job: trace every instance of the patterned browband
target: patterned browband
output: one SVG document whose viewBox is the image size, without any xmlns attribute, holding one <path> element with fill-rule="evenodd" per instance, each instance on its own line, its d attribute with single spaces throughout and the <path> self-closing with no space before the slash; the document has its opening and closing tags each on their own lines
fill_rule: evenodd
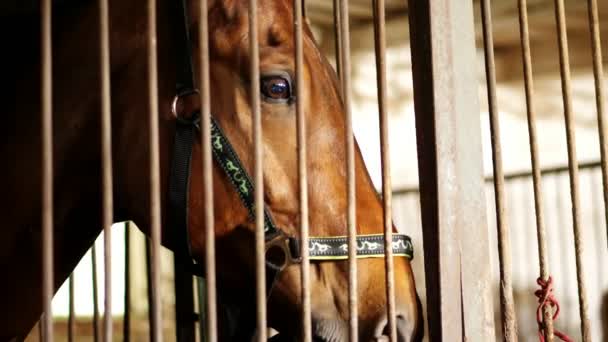
<svg viewBox="0 0 608 342">
<path fill-rule="evenodd" d="M 237 192 L 243 204 L 246 208 L 251 218 L 255 216 L 254 199 L 254 187 L 237 154 L 213 117 L 211 117 L 211 132 L 212 152 L 216 161 L 224 171 Z M 332 237 L 309 237 L 309 260 L 339 260 L 348 258 L 348 240 L 346 236 L 336 236 Z M 360 235 L 356 236 L 357 258 L 368 258 L 381 257 L 385 256 L 384 237 L 382 233 L 372 235 Z M 393 234 L 392 241 L 392 250 L 394 256 L 413 258 L 413 246 L 409 237 L 403 234 Z M 285 234 L 275 225 L 268 210 L 264 207 L 264 230 L 267 243 L 276 237 Z M 293 254 L 298 255 L 299 251 L 292 250 Z M 299 249 L 293 245 L 291 249 Z M 293 242 L 296 239 L 290 238 Z"/>
</svg>

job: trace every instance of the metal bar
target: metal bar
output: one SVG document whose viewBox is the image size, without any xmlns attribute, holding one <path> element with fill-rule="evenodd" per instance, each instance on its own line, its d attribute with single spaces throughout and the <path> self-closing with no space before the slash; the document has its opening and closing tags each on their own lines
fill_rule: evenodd
<svg viewBox="0 0 608 342">
<path fill-rule="evenodd" d="M 301 252 L 302 261 L 301 264 L 301 282 L 302 310 L 301 314 L 302 326 L 302 341 L 308 342 L 312 341 L 311 304 L 310 273 L 310 266 L 308 244 L 309 246 L 309 219 L 308 196 L 307 165 L 306 124 L 304 106 L 304 71 L 305 73 L 303 58 L 303 7 L 305 6 L 303 0 L 294 0 L 294 30 L 295 52 L 296 88 L 296 115 L 297 135 L 299 204 Z"/>
<path fill-rule="evenodd" d="M 42 170 L 42 251 L 42 290 L 43 312 L 42 329 L 45 342 L 53 342 L 53 316 L 51 303 L 54 291 L 53 248 L 53 211 L 54 207 L 53 198 L 53 133 L 52 120 L 53 116 L 52 63 L 52 5 L 51 0 L 43 0 L 41 6 L 41 57 L 42 61 L 41 80 L 41 100 L 42 106 L 41 119 L 42 154 L 41 158 Z"/>
<path fill-rule="evenodd" d="M 130 342 L 131 316 L 131 280 L 130 273 L 131 265 L 130 267 L 131 257 L 130 252 L 131 248 L 130 233 L 131 226 L 130 221 L 126 221 L 124 225 L 125 232 L 124 233 L 125 244 L 124 271 L 124 307 L 123 330 L 123 342 Z"/>
<path fill-rule="evenodd" d="M 540 276 L 547 282 L 549 275 L 547 260 L 546 231 L 544 215 L 542 184 L 538 153 L 538 149 L 536 125 L 536 113 L 534 99 L 534 92 L 533 76 L 531 59 L 527 9 L 527 0 L 519 0 L 518 2 L 520 33 L 520 37 L 522 49 L 522 54 L 526 102 L 529 140 L 532 170 L 536 223 L 538 245 Z M 550 307 L 546 307 L 543 311 L 544 335 L 549 342 L 553 341 L 553 325 Z"/>
<path fill-rule="evenodd" d="M 211 112 L 210 105 L 211 101 L 210 92 L 209 39 L 208 14 L 208 0 L 200 0 L 199 36 L 200 60 L 201 110 L 201 136 L 203 175 L 203 196 L 205 231 L 205 274 L 206 292 L 199 291 L 199 304 L 205 303 L 207 306 L 198 305 L 200 314 L 206 309 L 206 322 L 200 319 L 201 339 L 205 340 L 203 328 L 206 328 L 207 335 L 206 342 L 217 342 L 217 305 L 215 243 L 214 213 L 213 192 L 212 162 L 211 139 L 210 118 Z M 198 279 L 199 290 L 203 280 Z"/>
<path fill-rule="evenodd" d="M 92 275 L 93 315 L 92 319 L 93 333 L 93 338 L 94 342 L 98 342 L 100 337 L 100 333 L 98 324 L 99 322 L 99 311 L 98 290 L 97 263 L 95 242 L 91 248 L 91 255 Z"/>
<path fill-rule="evenodd" d="M 252 111 L 253 142 L 254 170 L 253 174 L 255 191 L 254 197 L 255 215 L 255 254 L 256 276 L 257 337 L 258 341 L 263 342 L 267 341 L 267 321 L 266 298 L 265 258 L 264 221 L 264 201 L 262 151 L 262 133 L 260 99 L 259 86 L 260 77 L 259 64 L 258 27 L 257 0 L 249 0 L 249 32 L 250 54 L 250 91 Z"/>
<path fill-rule="evenodd" d="M 429 332 L 431 341 L 458 339 L 477 341 L 494 340 L 489 257 L 489 240 L 487 226 L 481 152 L 481 140 L 477 88 L 472 1 L 440 1 L 409 1 L 410 33 L 413 69 L 414 91 L 421 199 Z"/>
<path fill-rule="evenodd" d="M 68 342 L 73 342 L 75 338 L 76 334 L 75 330 L 76 324 L 75 306 L 74 293 L 74 273 L 72 273 L 69 278 L 68 289 L 69 287 L 69 304 L 68 327 Z"/>
<path fill-rule="evenodd" d="M 148 18 L 147 29 L 148 59 L 148 70 L 149 84 L 148 88 L 149 112 L 150 178 L 150 226 L 151 246 L 150 250 L 151 262 L 151 289 L 153 306 L 151 304 L 152 316 L 151 329 L 155 332 L 152 334 L 154 342 L 162 342 L 162 331 L 160 293 L 160 235 L 161 231 L 160 182 L 159 139 L 158 116 L 159 118 L 158 96 L 157 33 L 156 35 L 157 23 L 156 0 L 147 0 L 147 14 Z"/>
<path fill-rule="evenodd" d="M 603 72 L 602 55 L 600 35 L 598 12 L 597 0 L 588 0 L 588 8 L 589 26 L 591 38 L 593 65 L 594 80 L 596 103 L 601 160 L 602 174 L 603 196 L 605 209 L 604 211 L 607 234 L 608 232 L 608 204 L 608 143 L 606 139 L 608 132 L 605 119 L 605 96 L 603 80 Z"/>
<path fill-rule="evenodd" d="M 333 6 L 334 28 L 335 51 L 336 65 L 336 71 L 340 80 L 341 87 L 344 81 L 343 78 L 343 69 L 341 65 L 342 57 L 343 52 L 341 44 L 342 38 L 342 34 L 340 29 L 342 20 L 340 15 L 339 4 L 339 0 L 333 0 Z"/>
<path fill-rule="evenodd" d="M 102 224 L 104 235 L 104 316 L 103 323 L 104 331 L 103 342 L 111 342 L 113 333 L 112 312 L 111 241 L 111 231 L 113 219 L 113 190 L 112 167 L 112 145 L 110 71 L 109 25 L 108 0 L 99 0 L 98 4 L 100 13 L 100 48 L 101 54 L 100 58 L 101 100 L 101 126 L 102 186 Z"/>
<path fill-rule="evenodd" d="M 385 0 L 373 0 L 374 33 L 378 103 L 380 127 L 381 162 L 382 176 L 382 189 L 385 257 L 385 276 L 386 290 L 387 312 L 390 341 L 397 341 L 394 274 L 394 265 L 392 243 L 393 224 L 392 223 L 392 194 L 391 190 L 392 184 L 391 177 L 389 139 L 389 120 L 387 110 L 387 100 L 386 55 Z"/>
<path fill-rule="evenodd" d="M 356 342 L 358 339 L 358 331 L 357 264 L 356 237 L 357 233 L 356 226 L 356 201 L 354 164 L 355 160 L 354 147 L 354 138 L 352 124 L 352 118 L 350 98 L 351 94 L 351 79 L 350 72 L 351 68 L 350 53 L 350 38 L 349 23 L 348 0 L 340 0 L 339 4 L 340 30 L 341 67 L 342 92 L 345 114 L 346 173 L 347 203 L 348 254 L 349 282 L 348 286 L 349 328 L 349 340 Z"/>
<path fill-rule="evenodd" d="M 485 63 L 488 100 L 493 158 L 494 188 L 497 232 L 498 236 L 500 283 L 500 297 L 502 320 L 503 341 L 517 341 L 516 315 L 514 305 L 512 279 L 511 239 L 508 218 L 506 211 L 504 178 L 500 128 L 499 113 L 497 108 L 495 63 L 490 0 L 481 0 L 481 9 L 484 43 Z"/>
<path fill-rule="evenodd" d="M 518 171 L 516 172 L 512 172 L 504 175 L 505 181 L 509 181 L 517 179 L 532 177 L 533 175 L 532 171 Z M 541 176 L 546 176 L 550 175 L 557 174 L 568 171 L 568 166 L 560 166 L 554 167 L 543 168 L 540 170 Z M 420 189 L 416 186 L 409 186 L 393 190 L 393 196 L 405 195 L 412 193 L 417 193 Z M 593 161 L 589 162 L 578 163 L 579 170 L 593 169 L 596 168 L 601 167 L 601 161 Z M 485 182 L 493 182 L 494 179 L 493 176 L 485 176 Z"/>
<path fill-rule="evenodd" d="M 582 338 L 584 342 L 591 341 L 591 332 L 588 303 L 585 278 L 585 266 L 582 257 L 584 249 L 580 227 L 581 217 L 580 213 L 579 174 L 576 151 L 575 127 L 573 120 L 569 57 L 564 4 L 563 0 L 555 0 L 555 18 L 558 29 L 558 42 L 559 48 L 560 70 L 565 121 L 568 153 L 570 186 L 573 222 L 573 226 L 577 272 L 577 279 L 579 303 L 579 311 L 581 322 Z"/>
</svg>

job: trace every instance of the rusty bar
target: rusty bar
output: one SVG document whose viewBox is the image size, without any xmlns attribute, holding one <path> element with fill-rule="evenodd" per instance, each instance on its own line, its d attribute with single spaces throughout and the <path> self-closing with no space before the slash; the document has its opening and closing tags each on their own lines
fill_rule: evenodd
<svg viewBox="0 0 608 342">
<path fill-rule="evenodd" d="M 101 172 L 102 178 L 102 224 L 104 235 L 104 311 L 103 328 L 104 332 L 103 339 L 104 342 L 111 342 L 113 333 L 112 322 L 111 259 L 111 232 L 113 217 L 113 191 L 112 168 L 111 107 L 110 78 L 110 60 L 108 0 L 99 0 L 98 4 L 100 13 L 99 19 L 100 21 L 100 48 L 101 54 L 100 58 L 101 100 L 101 144 L 102 168 Z"/>
<path fill-rule="evenodd" d="M 392 185 L 390 167 L 389 130 L 389 120 L 387 110 L 386 50 L 385 5 L 385 0 L 373 0 L 374 34 L 376 69 L 380 131 L 382 182 L 383 213 L 385 254 L 385 274 L 386 290 L 387 312 L 389 332 L 390 341 L 397 341 L 394 274 L 394 265 L 392 243 Z"/>
<path fill-rule="evenodd" d="M 99 342 L 100 333 L 98 324 L 99 318 L 99 312 L 98 289 L 98 279 L 96 249 L 95 242 L 91 248 L 91 254 L 92 276 L 92 283 L 93 315 L 92 319 L 93 333 L 93 338 L 94 342 Z"/>
<path fill-rule="evenodd" d="M 581 218 L 580 213 L 579 176 L 579 172 L 577 163 L 575 129 L 572 108 L 571 82 L 565 12 L 563 0 L 555 0 L 555 18 L 558 31 L 558 37 L 560 68 L 561 81 L 568 152 L 570 186 L 573 222 L 573 227 L 577 273 L 577 279 L 579 303 L 579 311 L 581 323 L 582 338 L 583 342 L 591 341 L 591 332 L 588 303 L 585 278 L 585 268 L 582 256 L 584 249 L 580 227 Z"/>
<path fill-rule="evenodd" d="M 130 275 L 131 251 L 130 230 L 131 228 L 130 221 L 126 221 L 124 225 L 125 232 L 124 233 L 125 244 L 124 271 L 124 307 L 123 330 L 123 342 L 130 342 L 131 316 L 131 279 Z"/>
<path fill-rule="evenodd" d="M 147 21 L 148 67 L 149 87 L 148 85 L 149 115 L 150 176 L 150 228 L 151 244 L 150 249 L 151 265 L 150 284 L 153 305 L 151 305 L 152 315 L 151 329 L 155 332 L 151 334 L 154 342 L 158 342 L 162 341 L 161 323 L 160 282 L 160 236 L 161 230 L 160 185 L 159 137 L 158 119 L 159 115 L 158 104 L 157 37 L 156 33 L 157 25 L 156 0 L 147 0 Z"/>
<path fill-rule="evenodd" d="M 74 295 L 74 273 L 72 273 L 69 278 L 68 289 L 69 287 L 69 304 L 68 327 L 68 342 L 72 342 L 75 340 L 76 332 L 75 334 L 76 320 L 75 310 Z"/>
<path fill-rule="evenodd" d="M 205 231 L 205 272 L 206 292 L 199 291 L 199 304 L 206 303 L 205 307 L 199 306 L 200 313 L 206 310 L 205 318 L 206 322 L 200 320 L 199 325 L 207 330 L 206 342 L 217 342 L 217 304 L 215 246 L 214 212 L 213 193 L 212 160 L 211 144 L 207 143 L 211 140 L 210 117 L 211 113 L 210 102 L 209 46 L 208 7 L 208 0 L 200 0 L 200 7 L 199 34 L 200 60 L 201 110 L 201 128 L 203 172 L 203 184 Z M 201 339 L 205 339 L 201 328 Z M 198 279 L 198 284 L 202 283 L 203 279 Z"/>
<path fill-rule="evenodd" d="M 522 49 L 522 54 L 527 117 L 533 183 L 536 223 L 538 245 L 540 276 L 547 282 L 549 275 L 547 260 L 546 229 L 544 218 L 544 212 L 541 174 L 539 162 L 536 123 L 536 113 L 534 99 L 534 92 L 533 76 L 531 59 L 527 9 L 527 0 L 519 0 L 518 5 L 520 34 L 520 38 Z M 546 338 L 549 342 L 553 341 L 553 328 L 552 315 L 548 306 L 543 312 L 543 321 L 546 328 L 544 332 Z"/>
<path fill-rule="evenodd" d="M 568 172 L 568 166 L 560 166 L 556 167 L 552 167 L 542 168 L 540 172 L 542 176 L 553 175 L 558 174 L 564 172 Z M 530 171 L 522 171 L 520 172 L 515 172 L 505 175 L 505 180 L 512 180 L 522 178 L 530 177 L 534 174 Z M 596 168 L 601 167 L 601 161 L 593 161 L 589 162 L 583 162 L 578 164 L 579 170 L 592 169 Z M 492 181 L 491 177 L 487 178 L 486 177 L 486 181 Z"/>
<path fill-rule="evenodd" d="M 265 267 L 264 213 L 263 165 L 262 164 L 262 134 L 259 80 L 260 80 L 259 63 L 258 29 L 257 0 L 249 0 L 249 32 L 250 54 L 250 91 L 252 111 L 253 143 L 254 170 L 253 175 L 255 192 L 254 196 L 255 216 L 255 244 L 256 280 L 257 334 L 258 341 L 263 342 L 267 340 L 266 284 Z"/>
<path fill-rule="evenodd" d="M 294 0 L 294 30 L 295 52 L 296 88 L 296 118 L 297 134 L 299 205 L 301 252 L 301 282 L 302 310 L 301 314 L 302 326 L 302 340 L 306 342 L 312 341 L 311 306 L 310 277 L 310 266 L 308 244 L 309 246 L 309 221 L 308 192 L 306 146 L 306 125 L 304 107 L 304 71 L 305 73 L 303 58 L 303 8 L 305 5 L 303 0 Z"/>
<path fill-rule="evenodd" d="M 500 297 L 502 320 L 502 328 L 504 341 L 517 341 L 516 315 L 514 305 L 512 279 L 512 259 L 510 229 L 506 211 L 504 177 L 499 116 L 496 94 L 496 79 L 491 9 L 489 0 L 481 0 L 481 7 L 485 60 L 487 91 L 491 133 L 491 138 L 493 157 L 494 188 L 497 232 L 499 253 L 500 285 Z"/>
<path fill-rule="evenodd" d="M 603 72 L 602 55 L 600 35 L 598 12 L 597 0 L 588 0 L 588 17 L 592 48 L 593 66 L 596 105 L 600 146 L 603 192 L 604 206 L 608 209 L 608 143 L 606 139 L 608 132 L 605 119 L 605 96 L 603 80 Z M 608 211 L 606 208 L 604 211 L 607 233 L 608 231 Z"/>
<path fill-rule="evenodd" d="M 345 114 L 346 173 L 347 201 L 348 252 L 349 252 L 348 260 L 349 276 L 348 292 L 349 322 L 349 337 L 350 341 L 357 342 L 358 331 L 357 264 L 356 237 L 357 233 L 356 226 L 355 178 L 354 165 L 354 140 L 352 124 L 352 118 L 350 98 L 351 94 L 351 79 L 350 72 L 351 68 L 350 53 L 350 40 L 348 0 L 340 0 L 339 4 L 340 30 L 341 68 L 342 92 Z"/>
<path fill-rule="evenodd" d="M 336 71 L 340 80 L 340 85 L 344 83 L 341 62 L 343 53 L 341 44 L 342 38 L 342 34 L 340 29 L 341 25 L 341 19 L 339 7 L 339 0 L 333 0 L 333 5 L 334 27 L 335 54 L 336 62 Z"/>
<path fill-rule="evenodd" d="M 43 0 L 41 12 L 41 57 L 42 61 L 41 82 L 42 123 L 41 128 L 42 146 L 41 150 L 42 176 L 42 261 L 42 290 L 43 312 L 47 313 L 43 317 L 41 330 L 43 331 L 44 341 L 53 342 L 53 319 L 51 303 L 54 291 L 53 248 L 53 206 L 53 150 L 52 121 L 53 117 L 52 62 L 52 5 L 51 0 Z"/>
<path fill-rule="evenodd" d="M 409 1 L 410 35 L 413 67 L 414 97 L 418 151 L 421 210 L 423 228 L 429 333 L 430 341 L 459 339 L 475 341 L 489 341 L 494 339 L 494 328 L 491 292 L 489 253 L 490 248 L 487 226 L 482 165 L 479 107 L 477 96 L 476 64 L 472 1 L 439 1 Z"/>
</svg>

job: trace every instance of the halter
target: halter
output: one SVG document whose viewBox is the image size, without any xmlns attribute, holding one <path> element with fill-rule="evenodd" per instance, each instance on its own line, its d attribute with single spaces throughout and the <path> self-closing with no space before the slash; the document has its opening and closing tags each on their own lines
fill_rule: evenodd
<svg viewBox="0 0 608 342">
<path fill-rule="evenodd" d="M 188 200 L 191 166 L 192 147 L 196 137 L 200 132 L 200 111 L 194 111 L 188 117 L 177 111 L 178 103 L 182 98 L 199 94 L 194 85 L 194 77 L 191 48 L 187 22 L 186 0 L 178 0 L 177 10 L 173 36 L 178 54 L 176 93 L 172 106 L 176 126 L 174 140 L 169 189 L 169 211 L 175 245 L 175 255 L 191 266 L 191 272 L 199 276 L 203 276 L 201 268 L 193 262 L 188 227 Z M 212 115 L 211 120 L 211 143 L 214 159 L 226 175 L 252 220 L 255 216 L 254 199 L 254 186 L 235 150 L 217 122 Z M 264 225 L 266 260 L 267 294 L 268 297 L 278 273 L 287 267 L 301 262 L 300 244 L 298 239 L 288 234 L 274 223 L 271 212 L 264 205 Z M 308 252 L 310 261 L 344 260 L 348 258 L 348 249 L 347 236 L 313 237 L 309 237 Z M 357 258 L 367 258 L 384 257 L 384 234 L 379 234 L 357 235 Z M 403 234 L 393 234 L 392 245 L 393 255 L 413 259 L 413 246 L 409 237 Z"/>
</svg>

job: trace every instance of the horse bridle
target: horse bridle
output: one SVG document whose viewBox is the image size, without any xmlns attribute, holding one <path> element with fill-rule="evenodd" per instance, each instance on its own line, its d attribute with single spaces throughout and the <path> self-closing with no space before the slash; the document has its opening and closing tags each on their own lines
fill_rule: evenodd
<svg viewBox="0 0 608 342">
<path fill-rule="evenodd" d="M 169 187 L 169 217 L 172 227 L 176 256 L 191 266 L 191 270 L 195 275 L 203 276 L 201 267 L 193 262 L 188 227 L 188 202 L 191 168 L 192 147 L 197 136 L 200 132 L 200 112 L 196 110 L 186 116 L 178 110 L 178 102 L 187 96 L 196 96 L 198 92 L 195 87 L 191 48 L 185 0 L 170 0 L 177 4 L 176 9 L 173 39 L 178 53 L 176 93 L 172 106 L 172 110 L 176 123 Z M 278 273 L 287 267 L 301 262 L 301 247 L 308 247 L 309 260 L 343 260 L 348 258 L 348 245 L 346 236 L 310 237 L 308 246 L 301 246 L 298 239 L 288 234 L 274 223 L 271 213 L 265 205 L 264 210 L 264 226 L 266 257 L 267 296 L 269 295 Z M 211 143 L 214 159 L 226 175 L 252 220 L 255 214 L 254 201 L 254 186 L 235 150 L 217 122 L 212 115 L 211 120 Z M 379 234 L 357 236 L 357 258 L 384 257 L 384 234 Z M 407 235 L 394 233 L 392 243 L 393 256 L 413 258 L 413 247 L 410 239 Z M 282 251 L 282 257 L 269 257 L 269 251 Z"/>
</svg>

